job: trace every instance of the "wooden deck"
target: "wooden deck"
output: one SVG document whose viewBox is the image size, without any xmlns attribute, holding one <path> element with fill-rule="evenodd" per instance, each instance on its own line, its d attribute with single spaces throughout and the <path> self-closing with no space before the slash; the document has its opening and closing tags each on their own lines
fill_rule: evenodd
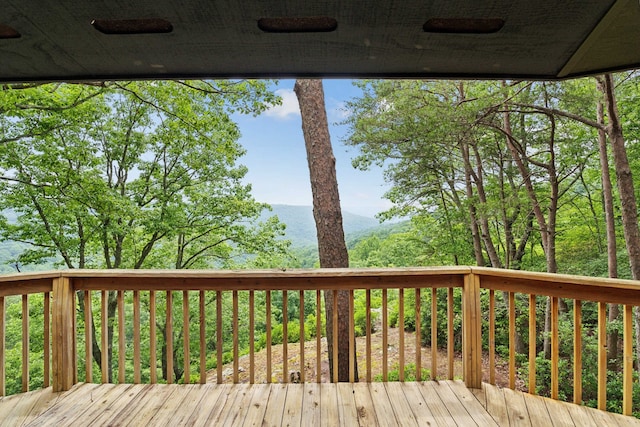
<svg viewBox="0 0 640 427">
<path fill-rule="evenodd" d="M 468 390 L 461 381 L 442 381 L 438 382 L 374 383 L 308 384 L 168 385 L 119 385 L 77 384 L 69 392 L 53 393 L 50 388 L 0 399 L 0 426 L 180 426 L 184 425 L 247 426 L 359 426 L 581 426 L 640 426 L 640 420 L 595 410 L 484 384 L 482 390 Z"/>
</svg>

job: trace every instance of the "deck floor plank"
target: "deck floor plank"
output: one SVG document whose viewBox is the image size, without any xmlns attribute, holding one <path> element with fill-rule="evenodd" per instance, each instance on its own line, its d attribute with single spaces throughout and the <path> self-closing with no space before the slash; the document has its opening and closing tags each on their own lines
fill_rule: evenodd
<svg viewBox="0 0 640 427">
<path fill-rule="evenodd" d="M 263 421 L 271 388 L 268 384 L 255 384 L 251 387 L 255 389 L 249 406 L 246 415 L 244 422 L 244 426 L 262 426 Z"/>
<path fill-rule="evenodd" d="M 320 414 L 321 425 L 327 425 L 338 426 L 344 421 L 339 419 L 336 384 L 326 384 L 321 384 L 320 393 L 320 403 L 321 405 L 320 410 L 321 416 Z"/>
<path fill-rule="evenodd" d="M 247 400 L 250 400 L 254 390 L 251 386 L 251 384 L 232 384 L 229 395 L 216 418 L 212 420 L 212 425 L 219 426 L 225 426 L 242 425 L 246 414 L 245 407 Z"/>
<path fill-rule="evenodd" d="M 302 413 L 304 394 L 304 384 L 290 384 L 287 388 L 286 402 L 283 409 L 281 426 L 285 427 L 298 426 L 302 425 Z"/>
<path fill-rule="evenodd" d="M 432 381 L 432 382 L 423 383 L 425 388 L 431 388 L 434 390 L 434 394 L 438 395 L 446 408 L 458 425 L 463 426 L 473 426 L 478 425 L 476 421 L 469 413 L 445 381 L 439 382 Z"/>
<path fill-rule="evenodd" d="M 539 426 L 543 425 L 550 426 L 566 426 L 565 419 L 563 418 L 559 420 L 555 417 L 552 418 L 550 414 L 544 398 L 537 396 L 531 395 L 525 401 L 528 414 L 532 426 Z"/>
<path fill-rule="evenodd" d="M 432 412 L 419 389 L 420 384 L 416 382 L 406 382 L 403 387 L 403 391 L 408 401 L 411 403 L 410 406 L 413 413 L 419 426 L 437 426 L 438 424 Z"/>
<path fill-rule="evenodd" d="M 29 392 L 22 395 L 16 395 L 5 398 L 4 412 L 0 413 L 0 421 L 10 423 L 17 425 L 22 425 L 27 423 L 35 418 L 44 410 L 53 404 L 57 398 L 57 394 L 53 393 L 50 387 L 48 389 Z"/>
<path fill-rule="evenodd" d="M 388 382 L 384 384 L 387 389 L 387 393 L 397 419 L 398 424 L 404 426 L 418 426 L 416 418 L 403 391 L 405 384 L 397 382 Z"/>
<path fill-rule="evenodd" d="M 182 385 L 178 387 L 174 387 L 170 385 L 166 385 L 167 387 L 174 388 L 178 388 L 178 389 L 166 397 L 162 406 L 158 408 L 153 416 L 149 421 L 148 424 L 153 425 L 163 425 L 174 426 L 180 424 L 172 424 L 170 421 L 176 412 L 185 411 L 189 408 L 182 405 L 183 401 L 189 394 L 192 389 L 190 385 Z M 118 425 L 130 425 L 130 423 L 124 423 Z"/>
<path fill-rule="evenodd" d="M 120 411 L 136 407 L 136 401 L 145 394 L 144 391 L 147 385 L 138 384 L 129 386 L 126 391 L 113 395 L 109 398 L 103 399 L 99 402 L 95 402 L 89 406 L 89 410 L 84 413 L 81 418 L 77 419 L 74 423 L 83 423 L 86 425 L 97 425 L 95 426 L 107 425 L 113 418 L 117 417 Z M 174 386 L 168 390 L 171 393 L 177 392 Z M 118 388 L 116 385 L 116 392 Z"/>
<path fill-rule="evenodd" d="M 338 410 L 340 419 L 342 420 L 341 425 L 350 426 L 357 425 L 358 415 L 354 395 L 353 384 L 349 383 L 338 383 L 336 388 L 338 395 Z"/>
<path fill-rule="evenodd" d="M 435 419 L 438 426 L 446 426 L 444 427 L 463 425 L 456 422 L 456 421 L 452 416 L 445 404 L 437 393 L 435 389 L 429 385 L 431 382 L 423 382 L 425 383 L 420 383 L 418 388 L 422 395 L 428 407 L 431 411 Z"/>
<path fill-rule="evenodd" d="M 149 406 L 149 401 L 158 398 L 158 390 L 155 386 L 149 385 L 145 385 L 141 391 L 135 395 L 135 398 L 128 400 L 114 416 L 110 419 L 110 423 L 116 425 L 128 425 L 127 420 L 138 419 L 140 411 Z M 170 393 L 170 390 L 166 391 Z"/>
<path fill-rule="evenodd" d="M 571 417 L 572 421 L 576 426 L 593 427 L 598 427 L 598 425 L 595 421 L 590 413 L 583 407 L 579 405 L 566 405 L 568 411 Z M 559 403 L 551 399 L 545 399 L 545 402 L 551 413 L 555 413 L 555 409 L 553 410 L 550 408 L 555 407 Z"/>
<path fill-rule="evenodd" d="M 551 424 L 537 424 L 540 425 L 551 425 L 560 427 L 577 425 L 580 426 L 585 425 L 580 423 L 576 423 L 569 410 L 572 406 L 576 406 L 576 408 L 580 409 L 580 407 L 576 405 L 569 405 L 561 403 L 560 402 L 550 398 L 536 396 L 532 396 L 536 400 L 544 402 L 552 422 Z M 530 406 L 530 400 L 529 395 L 523 394 L 526 398 L 527 406 Z M 587 420 L 591 417 L 586 416 Z M 531 406 L 534 406 L 533 402 Z M 531 410 L 529 412 L 531 415 Z"/>
<path fill-rule="evenodd" d="M 219 406 L 218 402 L 222 399 L 226 399 L 226 395 L 227 391 L 230 386 L 226 385 L 210 384 L 202 385 L 202 390 L 203 396 L 197 406 L 196 411 L 192 412 L 184 425 L 187 426 L 205 426 L 209 415 Z"/>
<path fill-rule="evenodd" d="M 509 416 L 504 396 L 500 388 L 492 385 L 484 384 L 483 383 L 486 400 L 486 408 L 487 410 L 500 426 L 510 426 Z"/>
<path fill-rule="evenodd" d="M 396 425 L 396 420 L 391 403 L 387 394 L 387 390 L 383 383 L 373 382 L 375 383 L 370 383 L 370 393 L 379 425 L 384 426 Z"/>
<path fill-rule="evenodd" d="M 24 394 L 30 399 L 35 399 L 41 402 L 41 405 L 34 405 L 31 409 L 29 414 L 27 415 L 28 419 L 23 420 L 23 423 L 30 423 L 35 425 L 37 417 L 46 412 L 55 416 L 64 408 L 56 405 L 63 395 L 72 395 L 79 392 L 82 387 L 88 393 L 92 393 L 92 390 L 100 386 L 97 384 L 77 384 L 70 390 L 64 394 L 60 393 L 53 393 L 51 387 L 43 390 L 35 391 Z M 8 420 L 19 415 L 13 412 L 17 399 L 22 399 L 21 394 L 4 398 L 5 400 L 0 401 L 0 418 L 9 424 Z M 40 393 L 52 396 L 52 400 L 48 400 L 44 401 L 40 400 Z M 20 425 L 15 418 L 12 425 Z M 45 418 L 40 422 L 43 423 Z"/>
<path fill-rule="evenodd" d="M 179 410 L 177 410 L 169 417 L 167 417 L 167 425 L 174 426 L 183 426 L 187 425 L 191 415 L 195 412 L 198 411 L 202 404 L 202 401 L 209 397 L 213 394 L 214 388 L 209 388 L 196 384 L 190 384 L 183 386 L 188 389 L 179 406 Z M 215 394 L 215 398 L 217 399 L 218 394 Z M 124 425 L 130 425 L 128 423 Z"/>
<path fill-rule="evenodd" d="M 527 407 L 522 393 L 504 387 L 502 390 L 509 416 L 509 425 L 519 427 L 531 427 L 531 422 Z"/>
<path fill-rule="evenodd" d="M 474 388 L 468 390 L 470 390 L 470 391 L 476 398 L 481 405 L 482 407 L 486 409 L 487 405 L 486 400 L 486 396 L 483 388 L 478 389 Z"/>
<path fill-rule="evenodd" d="M 72 425 L 79 422 L 85 414 L 91 411 L 91 407 L 100 404 L 100 402 L 107 401 L 120 394 L 126 392 L 130 385 L 119 386 L 112 384 L 81 384 L 73 387 L 70 394 L 65 393 L 62 399 L 60 399 L 49 410 L 42 413 L 29 424 L 30 427 L 43 426 L 49 426 Z"/>
<path fill-rule="evenodd" d="M 449 381 L 441 383 L 449 386 L 457 397 L 463 406 L 474 420 L 479 426 L 499 426 L 496 422 L 479 402 L 474 394 L 466 387 L 462 381 Z"/>
<path fill-rule="evenodd" d="M 321 417 L 321 398 L 320 385 L 316 383 L 306 383 L 304 386 L 304 393 L 302 413 L 302 419 L 305 425 L 320 425 Z"/>
<path fill-rule="evenodd" d="M 161 384 L 148 385 L 78 384 L 67 392 L 55 393 L 49 388 L 0 399 L 0 425 L 9 427 L 20 426 L 80 426 L 97 427 L 105 425 L 118 426 L 279 426 L 283 425 L 336 426 L 418 425 L 459 426 L 477 425 L 500 426 L 530 425 L 534 427 L 563 426 L 612 426 L 617 427 L 640 426 L 640 419 L 633 418 L 484 384 L 482 393 L 467 389 L 461 381 L 440 381 L 440 382 L 308 384 L 165 385 Z M 482 400 L 486 403 L 488 410 L 483 412 Z"/>
<path fill-rule="evenodd" d="M 267 404 L 267 408 L 263 422 L 263 426 L 268 427 L 278 427 L 281 425 L 283 416 L 284 408 L 286 402 L 287 390 L 287 384 L 271 384 L 271 390 Z"/>
<path fill-rule="evenodd" d="M 370 426 L 374 427 L 380 425 L 377 418 L 373 400 L 372 399 L 369 384 L 365 383 L 357 383 L 353 385 L 354 398 L 356 407 L 359 426 Z"/>
<path fill-rule="evenodd" d="M 615 427 L 616 426 L 622 427 L 626 427 L 630 425 L 635 426 L 640 426 L 640 420 L 630 417 L 624 417 L 621 415 L 598 410 L 593 408 L 583 407 L 594 419 L 597 425 L 601 426 L 603 425 Z"/>
</svg>

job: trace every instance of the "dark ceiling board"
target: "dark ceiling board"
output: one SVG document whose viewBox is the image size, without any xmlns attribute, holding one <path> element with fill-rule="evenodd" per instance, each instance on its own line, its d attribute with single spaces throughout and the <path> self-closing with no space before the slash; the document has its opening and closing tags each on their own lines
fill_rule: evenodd
<svg viewBox="0 0 640 427">
<path fill-rule="evenodd" d="M 234 77 L 320 77 L 519 78 L 550 79 L 611 69 L 626 68 L 640 63 L 640 6 L 637 0 L 545 0 L 533 2 L 526 0 L 489 0 L 482 2 L 471 0 L 432 1 L 416 0 L 378 0 L 370 2 L 336 0 L 314 1 L 286 0 L 152 0 L 124 1 L 102 0 L 59 0 L 55 2 L 40 0 L 6 0 L 0 23 L 20 31 L 21 38 L 0 40 L 0 81 L 19 81 Z M 335 31 L 323 33 L 266 33 L 257 26 L 259 18 L 304 17 L 325 15 L 338 21 Z M 503 19 L 505 24 L 499 31 L 489 34 L 443 34 L 423 32 L 423 24 L 433 18 L 454 18 Z M 171 23 L 172 31 L 162 34 L 103 34 L 90 25 L 95 20 L 162 19 Z"/>
</svg>

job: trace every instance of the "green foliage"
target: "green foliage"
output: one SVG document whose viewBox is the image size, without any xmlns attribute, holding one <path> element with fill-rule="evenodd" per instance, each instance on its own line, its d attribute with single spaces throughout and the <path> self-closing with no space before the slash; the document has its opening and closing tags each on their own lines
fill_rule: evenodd
<svg viewBox="0 0 640 427">
<path fill-rule="evenodd" d="M 404 366 L 404 381 L 416 381 L 416 365 L 413 363 L 409 363 Z M 388 381 L 400 381 L 399 374 L 400 372 L 397 366 L 395 368 L 388 371 Z M 423 381 L 429 378 L 430 374 L 430 370 L 423 368 L 421 370 L 421 380 Z M 382 374 L 374 376 L 374 381 L 378 382 L 382 382 L 383 378 Z"/>
<path fill-rule="evenodd" d="M 247 168 L 235 163 L 244 152 L 238 142 L 239 130 L 230 117 L 232 112 L 258 113 L 277 100 L 264 82 L 142 82 L 108 83 L 100 85 L 41 85 L 33 88 L 1 91 L 3 96 L 17 96 L 16 107 L 3 112 L 3 149 L 0 153 L 0 172 L 4 176 L 0 188 L 0 210 L 16 215 L 13 221 L 0 221 L 0 237 L 30 244 L 16 258 L 20 264 L 34 264 L 54 258 L 67 268 L 203 268 L 235 266 L 234 258 L 259 253 L 285 254 L 287 242 L 278 240 L 285 227 L 274 218 L 258 221 L 265 206 L 252 199 L 250 187 L 242 182 Z"/>
</svg>

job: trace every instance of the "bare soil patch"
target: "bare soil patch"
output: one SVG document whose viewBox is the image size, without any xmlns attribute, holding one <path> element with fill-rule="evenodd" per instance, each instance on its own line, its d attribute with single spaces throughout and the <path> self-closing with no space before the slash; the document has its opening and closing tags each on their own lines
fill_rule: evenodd
<svg viewBox="0 0 640 427">
<path fill-rule="evenodd" d="M 254 374 L 256 383 L 276 382 L 283 382 L 283 344 L 271 346 L 271 378 L 267 379 L 267 367 L 269 362 L 266 349 L 256 352 L 254 358 Z M 374 380 L 376 376 L 382 375 L 383 356 L 382 333 L 377 332 L 371 335 L 371 375 Z M 305 342 L 304 351 L 304 373 L 306 382 L 315 382 L 317 377 L 316 358 L 316 341 L 314 337 L 311 341 Z M 388 371 L 398 370 L 399 362 L 399 328 L 389 328 L 387 342 Z M 290 343 L 287 347 L 288 372 L 286 373 L 287 381 L 291 372 L 303 371 L 300 365 L 300 343 Z M 404 338 L 405 344 L 404 355 L 405 365 L 416 363 L 416 333 L 404 331 Z M 356 342 L 359 376 L 364 382 L 366 378 L 366 337 L 357 337 Z M 449 364 L 446 350 L 439 349 L 436 358 L 436 379 L 448 379 Z M 496 385 L 508 386 L 508 362 L 497 357 L 496 362 Z M 329 382 L 329 368 L 326 344 L 326 338 L 321 338 L 321 365 L 320 374 L 321 382 Z M 238 362 L 240 383 L 248 383 L 250 378 L 250 355 L 241 356 Z M 431 347 L 422 346 L 420 350 L 422 368 L 432 370 Z M 462 355 L 458 351 L 454 356 L 454 379 L 462 379 Z M 223 365 L 223 383 L 233 383 L 233 363 Z M 489 362 L 488 355 L 484 354 L 483 359 L 483 381 L 489 382 Z M 216 382 L 216 369 L 208 371 L 207 382 Z M 516 377 L 516 389 L 525 390 L 524 382 Z"/>
</svg>

